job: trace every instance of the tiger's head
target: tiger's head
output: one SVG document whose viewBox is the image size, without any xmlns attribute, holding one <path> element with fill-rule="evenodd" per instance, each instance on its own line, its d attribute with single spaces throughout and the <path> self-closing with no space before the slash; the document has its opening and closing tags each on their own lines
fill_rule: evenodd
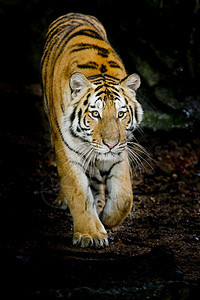
<svg viewBox="0 0 200 300">
<path fill-rule="evenodd" d="M 74 144 L 76 140 L 77 150 L 80 153 L 87 153 L 86 148 L 91 149 L 91 152 L 95 153 L 95 157 L 100 157 L 100 159 L 108 159 L 122 153 L 127 146 L 127 141 L 132 137 L 132 133 L 141 121 L 143 113 L 141 106 L 136 99 L 136 95 L 135 92 L 140 85 L 140 78 L 137 74 L 133 74 L 121 81 L 109 75 L 95 75 L 87 78 L 81 73 L 75 73 L 70 77 L 71 101 L 68 111 L 67 121 Z"/>
</svg>

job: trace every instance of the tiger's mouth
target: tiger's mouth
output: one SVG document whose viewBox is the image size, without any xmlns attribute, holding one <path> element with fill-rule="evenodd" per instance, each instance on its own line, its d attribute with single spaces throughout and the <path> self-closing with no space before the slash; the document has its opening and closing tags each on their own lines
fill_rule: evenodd
<svg viewBox="0 0 200 300">
<path fill-rule="evenodd" d="M 101 144 L 93 144 L 94 149 L 96 153 L 100 155 L 107 156 L 111 155 L 111 157 L 121 154 L 125 149 L 127 145 L 126 142 L 122 143 L 119 142 L 121 141 L 108 141 L 102 140 Z"/>
</svg>

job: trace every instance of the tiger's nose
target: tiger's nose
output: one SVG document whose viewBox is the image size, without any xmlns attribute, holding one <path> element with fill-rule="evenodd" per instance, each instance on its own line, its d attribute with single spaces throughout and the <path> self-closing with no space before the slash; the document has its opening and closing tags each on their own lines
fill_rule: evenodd
<svg viewBox="0 0 200 300">
<path fill-rule="evenodd" d="M 110 150 L 114 148 L 118 143 L 120 141 L 110 142 L 103 140 L 103 142 Z"/>
</svg>

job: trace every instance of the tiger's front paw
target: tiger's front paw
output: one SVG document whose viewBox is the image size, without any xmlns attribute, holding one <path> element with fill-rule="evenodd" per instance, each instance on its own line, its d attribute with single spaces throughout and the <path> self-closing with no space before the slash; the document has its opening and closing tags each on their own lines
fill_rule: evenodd
<svg viewBox="0 0 200 300">
<path fill-rule="evenodd" d="M 110 229 L 117 226 L 122 223 L 130 211 L 132 206 L 132 199 L 130 198 L 126 198 L 122 200 L 124 201 L 119 202 L 121 201 L 116 202 L 109 199 L 106 204 L 103 211 L 100 215 L 100 219 L 104 225 L 105 227 Z"/>
<path fill-rule="evenodd" d="M 91 232 L 90 234 L 86 233 L 75 232 L 73 238 L 73 245 L 79 245 L 82 247 L 88 247 L 103 248 L 109 245 L 107 234 L 102 232 L 94 233 L 92 234 Z"/>
</svg>

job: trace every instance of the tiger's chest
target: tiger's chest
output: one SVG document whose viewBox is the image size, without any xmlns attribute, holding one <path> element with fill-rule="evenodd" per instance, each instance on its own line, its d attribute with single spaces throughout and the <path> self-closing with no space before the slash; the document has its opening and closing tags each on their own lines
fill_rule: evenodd
<svg viewBox="0 0 200 300">
<path fill-rule="evenodd" d="M 119 155 L 119 157 L 113 157 L 109 159 L 103 160 L 99 160 L 97 159 L 95 164 L 96 168 L 100 173 L 103 178 L 104 178 L 109 175 L 112 170 L 114 167 L 115 166 L 122 161 L 122 159 Z"/>
</svg>

